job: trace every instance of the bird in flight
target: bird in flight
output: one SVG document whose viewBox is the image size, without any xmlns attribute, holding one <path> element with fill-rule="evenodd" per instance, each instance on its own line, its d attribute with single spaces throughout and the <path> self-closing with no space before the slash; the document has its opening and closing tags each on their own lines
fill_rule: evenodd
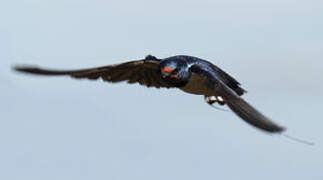
<svg viewBox="0 0 323 180">
<path fill-rule="evenodd" d="M 130 84 L 137 83 L 148 87 L 163 88 L 178 88 L 187 93 L 204 96 L 205 101 L 212 106 L 215 102 L 219 105 L 227 105 L 235 114 L 248 123 L 260 129 L 270 133 L 280 133 L 284 131 L 284 127 L 278 125 L 262 114 L 243 99 L 241 97 L 246 91 L 240 87 L 240 83 L 231 76 L 213 64 L 205 60 L 196 57 L 183 55 L 174 56 L 162 59 L 157 58 L 151 55 L 147 55 L 144 59 L 125 62 L 120 64 L 77 70 L 57 70 L 45 69 L 33 66 L 16 66 L 13 68 L 17 71 L 32 74 L 54 76 L 55 75 L 67 75 L 78 79 L 85 78 L 95 80 L 100 78 L 105 81 L 115 83 L 125 81 Z"/>
</svg>

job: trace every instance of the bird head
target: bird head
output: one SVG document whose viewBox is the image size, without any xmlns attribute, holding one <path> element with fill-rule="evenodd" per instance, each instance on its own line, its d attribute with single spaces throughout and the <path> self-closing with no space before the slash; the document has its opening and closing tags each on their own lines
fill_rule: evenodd
<svg viewBox="0 0 323 180">
<path fill-rule="evenodd" d="M 183 60 L 181 59 L 177 59 L 173 57 L 174 58 L 169 58 L 162 60 L 159 66 L 159 70 L 163 79 L 164 79 L 171 84 L 177 87 L 181 87 L 185 85 L 187 83 L 190 76 L 190 72 L 189 74 L 187 63 Z"/>
</svg>

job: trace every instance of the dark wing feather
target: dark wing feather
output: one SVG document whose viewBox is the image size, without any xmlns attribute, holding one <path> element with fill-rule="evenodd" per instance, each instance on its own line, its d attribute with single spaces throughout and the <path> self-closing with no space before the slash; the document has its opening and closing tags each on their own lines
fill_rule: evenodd
<svg viewBox="0 0 323 180">
<path fill-rule="evenodd" d="M 224 99 L 226 103 L 233 112 L 234 112 L 240 117 L 250 124 L 269 132 L 280 132 L 284 131 L 284 128 L 278 125 L 265 116 L 249 104 L 243 99 L 240 97 L 233 91 L 220 81 L 217 88 L 216 88 L 220 95 Z"/>
<path fill-rule="evenodd" d="M 283 132 L 285 128 L 282 127 L 278 125 L 265 116 L 249 104 L 243 99 L 233 90 L 221 80 L 220 80 L 212 75 L 209 71 L 205 70 L 199 66 L 194 66 L 190 68 L 192 72 L 198 73 L 203 76 L 208 80 L 206 85 L 215 90 L 216 93 L 223 98 L 226 103 L 232 111 L 245 121 L 250 124 L 265 131 L 273 133 L 278 132 Z"/>
<path fill-rule="evenodd" d="M 240 83 L 235 79 L 227 73 L 218 67 L 214 65 L 214 69 L 221 78 L 226 85 L 236 92 L 240 97 L 242 95 L 247 91 L 245 90 L 244 89 L 240 87 Z"/>
<path fill-rule="evenodd" d="M 83 78 L 94 80 L 101 78 L 105 81 L 114 83 L 123 81 L 127 81 L 129 83 L 138 83 L 145 86 L 150 87 L 154 87 L 159 88 L 164 87 L 168 88 L 172 87 L 162 79 L 160 74 L 158 71 L 159 59 L 146 59 L 131 61 L 119 64 L 100 67 L 92 68 L 77 70 L 53 70 L 40 68 L 33 66 L 18 66 L 14 67 L 15 70 L 26 73 L 42 75 L 68 75 L 72 77 L 80 79 Z"/>
</svg>

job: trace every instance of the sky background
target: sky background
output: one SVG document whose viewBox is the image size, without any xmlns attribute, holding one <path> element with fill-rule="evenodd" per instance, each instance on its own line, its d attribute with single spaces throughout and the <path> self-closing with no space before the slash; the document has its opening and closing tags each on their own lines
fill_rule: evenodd
<svg viewBox="0 0 323 180">
<path fill-rule="evenodd" d="M 0 3 L 0 179 L 13 180 L 95 179 L 124 180 L 134 179 L 143 180 L 248 179 L 271 179 L 323 180 L 323 135 L 322 131 L 323 71 L 323 0 L 272 0 L 268 1 L 250 0 L 228 0 L 224 1 L 204 0 L 157 1 L 147 0 L 5 0 Z M 211 61 L 234 76 L 248 92 L 244 98 L 278 123 L 286 127 L 289 135 L 315 142 L 313 147 L 294 142 L 280 135 L 268 135 L 248 125 L 230 112 L 217 111 L 204 103 L 203 97 L 186 94 L 178 90 L 147 88 L 136 85 L 104 83 L 100 81 L 76 80 L 66 77 L 45 77 L 27 76 L 12 72 L 10 67 L 15 64 L 32 64 L 55 68 L 72 69 L 112 64 L 142 58 L 149 53 L 160 58 L 181 54 L 192 55 Z"/>
</svg>

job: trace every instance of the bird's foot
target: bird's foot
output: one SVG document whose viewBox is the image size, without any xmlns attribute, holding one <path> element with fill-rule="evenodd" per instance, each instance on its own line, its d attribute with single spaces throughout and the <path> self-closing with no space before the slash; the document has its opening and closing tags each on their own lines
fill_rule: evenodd
<svg viewBox="0 0 323 180">
<path fill-rule="evenodd" d="M 206 102 L 207 103 L 214 108 L 220 110 L 224 111 L 228 111 L 228 110 L 221 108 L 218 107 L 213 104 L 217 102 L 218 104 L 223 106 L 225 103 L 222 97 L 218 96 L 205 96 L 204 98 Z"/>
</svg>

